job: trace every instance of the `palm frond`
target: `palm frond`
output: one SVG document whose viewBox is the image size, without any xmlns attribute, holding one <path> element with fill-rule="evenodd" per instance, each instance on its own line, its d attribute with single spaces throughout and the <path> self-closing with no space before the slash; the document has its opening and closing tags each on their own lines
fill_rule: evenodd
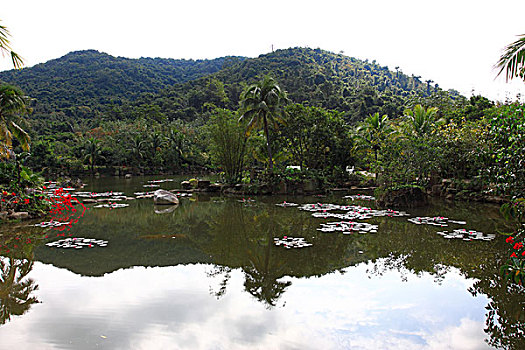
<svg viewBox="0 0 525 350">
<path fill-rule="evenodd" d="M 519 39 L 505 47 L 504 52 L 497 63 L 494 68 L 500 69 L 496 76 L 500 75 L 505 71 L 506 80 L 507 82 L 515 77 L 521 76 L 520 77 L 524 78 L 525 62 L 525 34 L 520 35 Z"/>
<path fill-rule="evenodd" d="M 25 131 L 13 121 L 9 121 L 9 127 L 12 132 L 13 136 L 20 142 L 20 145 L 24 151 L 28 152 L 30 149 L 30 141 L 31 141 L 30 137 L 26 131 Z"/>
</svg>

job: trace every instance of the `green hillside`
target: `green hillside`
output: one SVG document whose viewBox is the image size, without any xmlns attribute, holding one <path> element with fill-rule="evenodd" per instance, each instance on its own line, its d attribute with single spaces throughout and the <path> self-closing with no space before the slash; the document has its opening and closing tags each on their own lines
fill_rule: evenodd
<svg viewBox="0 0 525 350">
<path fill-rule="evenodd" d="M 292 101 L 313 106 L 318 106 L 343 112 L 348 121 L 362 120 L 368 114 L 378 112 L 393 116 L 401 113 L 409 96 L 428 96 L 441 90 L 430 81 L 421 81 L 420 77 L 407 75 L 398 70 L 393 71 L 372 61 L 364 61 L 317 49 L 292 48 L 277 51 L 254 58 L 226 57 L 209 60 L 181 60 L 153 58 L 131 59 L 111 56 L 94 50 L 72 52 L 60 58 L 19 71 L 0 72 L 0 80 L 19 86 L 31 97 L 35 99 L 32 119 L 54 120 L 60 119 L 74 125 L 83 120 L 96 127 L 98 116 L 107 119 L 134 119 L 154 115 L 156 120 L 194 120 L 204 111 L 206 102 L 233 109 L 237 108 L 239 95 L 245 85 L 253 82 L 263 75 L 270 74 L 287 90 Z M 458 94 L 453 92 L 449 95 L 453 98 Z"/>
<path fill-rule="evenodd" d="M 132 59 L 112 56 L 93 50 L 82 51 L 72 52 L 60 58 L 19 71 L 12 70 L 0 73 L 0 80 L 21 87 L 31 98 L 35 99 L 35 113 L 51 114 L 58 112 L 63 112 L 70 116 L 74 116 L 87 110 L 104 110 L 105 106 L 132 101 L 142 93 L 154 93 L 178 83 L 189 81 L 217 72 L 230 60 L 238 60 L 230 56 L 211 60 L 180 60 L 156 58 L 148 58 Z"/>
<path fill-rule="evenodd" d="M 393 71 L 372 61 L 368 62 L 318 49 L 298 48 L 292 48 L 277 51 L 254 58 L 232 61 L 221 70 L 208 76 L 176 85 L 156 96 L 148 96 L 133 104 L 134 108 L 158 106 L 160 111 L 168 120 L 181 119 L 188 121 L 194 119 L 204 111 L 206 102 L 211 102 L 221 107 L 237 109 L 239 95 L 245 85 L 255 82 L 262 76 L 268 74 L 275 78 L 288 93 L 293 102 L 336 110 L 344 113 L 347 120 L 351 122 L 362 120 L 369 114 L 378 112 L 394 116 L 401 114 L 409 98 L 414 96 L 427 97 L 443 91 L 429 80 L 424 82 L 417 76 L 409 76 L 398 70 Z M 454 91 L 444 93 L 452 100 L 460 95 Z M 124 118 L 130 114 L 128 109 L 120 118 Z"/>
</svg>

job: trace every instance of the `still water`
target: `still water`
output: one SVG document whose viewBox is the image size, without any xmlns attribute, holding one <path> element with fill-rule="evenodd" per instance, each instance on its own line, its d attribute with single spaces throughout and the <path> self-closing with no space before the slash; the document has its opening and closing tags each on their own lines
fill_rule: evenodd
<svg viewBox="0 0 525 350">
<path fill-rule="evenodd" d="M 151 198 L 122 201 L 130 206 L 116 209 L 88 207 L 86 214 L 68 230 L 60 231 L 16 224 L 2 227 L 2 244 L 12 249 L 1 251 L 1 280 L 0 349 L 428 349 L 525 349 L 525 299 L 523 290 L 508 286 L 499 276 L 498 269 L 507 256 L 507 246 L 500 235 L 491 241 L 464 241 L 460 239 L 446 239 L 436 233 L 444 228 L 410 223 L 407 219 L 416 216 L 444 216 L 467 224 L 451 224 L 446 229 L 464 228 L 490 234 L 505 228 L 496 206 L 436 201 L 425 209 L 409 210 L 409 217 L 377 217 L 361 220 L 378 226 L 377 233 L 320 232 L 321 224 L 341 220 L 316 217 L 295 207 L 278 207 L 276 203 L 329 203 L 373 207 L 373 202 L 345 199 L 342 195 L 322 197 L 255 197 L 251 199 L 204 194 L 182 199 L 180 207 L 160 215 Z M 85 180 L 89 183 L 84 192 L 121 191 L 134 198 L 137 191 L 153 190 L 144 186 L 149 178 Z M 108 241 L 107 246 L 78 249 L 50 247 L 45 244 L 70 237 L 81 237 Z M 314 245 L 299 249 L 286 249 L 273 243 L 274 237 L 302 237 Z M 158 184 L 165 189 L 177 188 L 180 180 Z"/>
</svg>

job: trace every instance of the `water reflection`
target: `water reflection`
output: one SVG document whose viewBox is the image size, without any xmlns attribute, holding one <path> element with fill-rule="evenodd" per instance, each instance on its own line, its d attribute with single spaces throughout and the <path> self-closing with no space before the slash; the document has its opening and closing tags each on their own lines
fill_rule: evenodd
<svg viewBox="0 0 525 350">
<path fill-rule="evenodd" d="M 19 234 L 0 232 L 0 325 L 4 325 L 11 320 L 11 316 L 20 316 L 26 314 L 33 304 L 39 303 L 39 300 L 34 296 L 34 292 L 39 288 L 34 280 L 28 277 L 33 268 L 33 254 L 35 242 L 32 234 L 27 232 Z"/>
<path fill-rule="evenodd" d="M 261 197 L 248 205 L 231 198 L 196 196 L 191 199 L 183 199 L 180 206 L 162 215 L 156 214 L 151 200 L 133 200 L 128 208 L 114 210 L 90 209 L 80 224 L 71 228 L 69 235 L 108 240 L 108 247 L 76 251 L 38 247 L 35 252 L 37 260 L 75 273 L 83 286 L 94 293 L 109 290 L 109 295 L 118 294 L 105 284 L 115 276 L 125 276 L 119 283 L 133 289 L 125 279 L 131 279 L 155 286 L 162 295 L 161 301 L 150 289 L 145 294 L 145 300 L 129 291 L 129 303 L 118 304 L 117 314 L 124 316 L 136 311 L 133 327 L 157 325 L 177 321 L 177 327 L 196 329 L 200 332 L 215 332 L 205 320 L 209 317 L 223 323 L 225 315 L 216 316 L 236 303 L 249 308 L 256 308 L 257 312 L 247 313 L 236 308 L 228 322 L 237 325 L 232 337 L 245 333 L 244 347 L 281 344 L 268 333 L 283 335 L 278 325 L 292 328 L 294 341 L 303 337 L 308 340 L 289 344 L 292 348 L 298 345 L 337 348 L 334 344 L 369 347 L 366 338 L 380 334 L 393 343 L 377 342 L 375 348 L 437 348 L 451 346 L 439 337 L 463 339 L 452 348 L 483 348 L 483 322 L 489 346 L 508 349 L 519 348 L 525 333 L 525 300 L 523 289 L 509 288 L 499 276 L 498 267 L 503 260 L 504 242 L 469 242 L 446 240 L 436 234 L 439 228 L 409 224 L 405 218 L 373 218 L 370 222 L 379 225 L 378 234 L 346 235 L 316 231 L 322 221 L 294 208 L 281 208 L 274 205 L 284 200 L 307 203 L 320 199 Z M 458 220 L 467 220 L 469 229 L 492 233 L 501 222 L 497 208 L 467 204 L 454 206 L 435 202 L 434 206 L 410 214 L 421 216 L 445 216 Z M 92 325 L 100 316 L 111 317 L 100 309 L 109 302 L 97 300 L 91 305 L 92 319 L 87 320 L 62 306 L 53 305 L 72 317 L 67 321 Z M 285 235 L 306 238 L 314 247 L 288 250 L 273 245 L 273 238 Z M 196 344 L 231 344 L 231 339 L 209 337 Z M 262 320 L 253 329 L 243 330 L 242 321 L 252 317 Z M 182 317 L 190 313 L 190 306 L 204 325 L 197 326 L 194 319 Z M 147 304 L 152 308 L 142 320 L 137 315 Z M 328 343 L 312 341 L 312 334 L 329 339 Z M 189 279 L 182 292 L 173 287 Z M 171 316 L 158 316 L 163 308 L 171 311 Z M 323 202 L 344 201 L 336 197 L 328 197 Z M 121 335 L 129 336 L 130 329 L 118 329 Z M 398 335 L 383 334 L 390 326 Z M 290 326 L 297 322 L 305 326 L 305 330 Z M 179 330 L 169 329 L 167 335 L 179 334 Z M 80 276 L 98 276 L 92 282 Z M 50 276 L 58 273 L 48 266 Z M 19 280 L 28 281 L 27 274 Z"/>
<path fill-rule="evenodd" d="M 25 314 L 33 304 L 38 303 L 38 299 L 31 294 L 38 288 L 34 280 L 27 277 L 33 266 L 33 262 L 27 259 L 15 259 L 11 257 L 0 260 L 0 325 L 4 324 L 11 319 L 11 315 L 15 315 L 19 316 Z"/>
</svg>

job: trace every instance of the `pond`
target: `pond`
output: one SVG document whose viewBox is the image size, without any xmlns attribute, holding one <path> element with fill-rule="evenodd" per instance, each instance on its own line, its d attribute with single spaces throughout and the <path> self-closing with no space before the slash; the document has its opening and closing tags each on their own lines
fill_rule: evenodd
<svg viewBox="0 0 525 350">
<path fill-rule="evenodd" d="M 524 290 L 504 283 L 497 270 L 509 254 L 503 235 L 489 236 L 504 228 L 497 206 L 436 201 L 426 208 L 407 211 L 409 216 L 396 216 L 389 212 L 366 218 L 322 217 L 334 213 L 346 213 L 351 206 L 375 207 L 366 197 L 345 199 L 345 195 L 306 197 L 263 196 L 248 198 L 199 193 L 181 199 L 181 205 L 171 210 L 154 206 L 151 198 L 118 201 L 130 206 L 119 208 L 95 208 L 95 204 L 85 204 L 88 209 L 72 226 L 40 228 L 26 222 L 1 226 L 1 280 L 0 349 L 235 349 L 239 348 L 320 349 L 522 349 L 525 335 Z M 94 192 L 119 191 L 130 197 L 156 188 L 142 187 L 162 177 L 137 177 L 130 179 L 105 178 L 85 180 L 89 185 L 81 191 Z M 459 230 L 482 232 L 485 240 L 467 240 L 447 237 L 437 232 Z M 308 246 L 287 249 L 273 240 L 286 237 L 302 237 Z M 446 227 L 413 223 L 415 217 L 445 217 Z M 338 229 L 350 221 L 378 225 L 358 230 Z M 165 189 L 179 188 L 180 177 L 171 181 L 153 183 Z M 74 238 L 78 246 L 61 247 L 52 243 Z M 316 211 L 301 210 L 299 205 L 309 204 L 305 209 L 319 207 Z M 322 204 L 339 205 L 334 210 Z M 286 202 L 297 206 L 277 206 Z M 325 226 L 332 221 L 342 224 Z"/>
</svg>

